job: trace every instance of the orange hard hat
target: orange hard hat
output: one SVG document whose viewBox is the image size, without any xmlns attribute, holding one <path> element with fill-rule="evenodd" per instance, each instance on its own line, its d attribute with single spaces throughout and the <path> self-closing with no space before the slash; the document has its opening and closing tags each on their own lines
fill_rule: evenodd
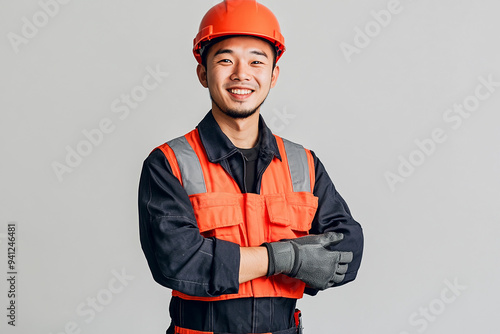
<svg viewBox="0 0 500 334">
<path fill-rule="evenodd" d="M 284 39 L 282 35 L 278 21 L 274 14 L 265 6 L 256 2 L 255 0 L 224 0 L 224 1 L 212 7 L 204 16 L 200 24 L 199 31 L 193 42 L 194 46 L 193 51 L 195 57 L 200 64 L 202 60 L 201 54 L 205 43 L 215 38 L 234 35 L 245 35 L 263 38 L 275 46 L 276 50 L 276 61 L 279 59 L 285 50 Z"/>
</svg>

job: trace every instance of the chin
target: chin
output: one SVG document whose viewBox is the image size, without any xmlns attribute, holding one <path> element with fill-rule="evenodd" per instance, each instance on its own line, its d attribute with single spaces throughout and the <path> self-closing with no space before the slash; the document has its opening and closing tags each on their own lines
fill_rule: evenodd
<svg viewBox="0 0 500 334">
<path fill-rule="evenodd" d="M 228 116 L 235 119 L 242 119 L 247 118 L 251 116 L 256 113 L 257 109 L 249 110 L 238 110 L 226 109 L 221 111 Z"/>
</svg>

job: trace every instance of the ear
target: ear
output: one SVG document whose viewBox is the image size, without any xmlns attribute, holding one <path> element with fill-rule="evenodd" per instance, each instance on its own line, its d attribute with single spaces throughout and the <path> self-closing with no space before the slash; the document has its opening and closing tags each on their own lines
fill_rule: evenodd
<svg viewBox="0 0 500 334">
<path fill-rule="evenodd" d="M 278 79 L 280 70 L 278 65 L 277 64 L 273 70 L 271 82 L 271 88 L 274 88 Z"/>
<path fill-rule="evenodd" d="M 196 69 L 198 78 L 202 86 L 206 88 L 208 87 L 207 74 L 206 68 L 202 64 L 198 64 Z"/>
</svg>

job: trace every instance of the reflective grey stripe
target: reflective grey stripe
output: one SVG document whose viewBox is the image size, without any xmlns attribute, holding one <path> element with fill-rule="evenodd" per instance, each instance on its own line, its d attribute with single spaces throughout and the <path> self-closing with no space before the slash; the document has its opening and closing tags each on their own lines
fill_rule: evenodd
<svg viewBox="0 0 500 334">
<path fill-rule="evenodd" d="M 290 172 L 293 186 L 293 192 L 311 191 L 310 183 L 310 179 L 309 168 L 306 151 L 301 145 L 291 142 L 285 139 L 283 139 L 284 144 Z"/>
<path fill-rule="evenodd" d="M 183 186 L 186 191 L 189 195 L 207 192 L 203 174 L 200 162 L 195 152 L 184 136 L 168 141 L 167 143 L 173 151 L 176 157 L 181 174 Z"/>
</svg>

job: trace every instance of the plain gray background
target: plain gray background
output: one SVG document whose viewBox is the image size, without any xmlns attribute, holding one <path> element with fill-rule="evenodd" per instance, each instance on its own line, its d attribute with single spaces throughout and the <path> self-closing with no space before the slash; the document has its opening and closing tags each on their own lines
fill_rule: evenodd
<svg viewBox="0 0 500 334">
<path fill-rule="evenodd" d="M 500 116 L 499 2 L 493 0 L 261 1 L 279 17 L 288 50 L 280 61 L 281 75 L 261 111 L 274 132 L 315 151 L 325 165 L 336 186 L 363 227 L 366 239 L 364 259 L 356 282 L 300 300 L 307 333 L 374 333 L 393 334 L 434 333 L 498 333 L 499 265 L 499 224 Z M 7 222 L 18 223 L 18 270 L 17 327 L 7 326 L 7 279 L 0 279 L 1 333 L 163 333 L 169 324 L 168 307 L 170 292 L 153 281 L 140 247 L 138 235 L 137 188 L 142 162 L 153 148 L 192 129 L 210 108 L 208 93 L 197 81 L 191 46 L 202 16 L 216 1 L 129 1 L 0 1 L 1 40 L 0 87 L 1 94 L 0 151 L 2 161 L 0 177 L 0 277 L 6 277 Z M 88 154 L 58 177 L 53 165 L 66 165 L 67 151 L 79 148 Z M 103 121 L 107 131 L 89 147 L 84 132 L 98 128 Z M 155 69 L 163 73 L 154 89 L 144 90 L 143 79 Z M 137 96 L 136 105 L 127 109 L 120 100 L 123 93 Z M 464 104 L 472 111 L 459 114 L 453 108 Z M 392 187 L 385 177 L 403 174 Z M 436 132 L 441 142 L 428 142 Z M 413 170 L 401 161 L 414 161 Z"/>
</svg>

